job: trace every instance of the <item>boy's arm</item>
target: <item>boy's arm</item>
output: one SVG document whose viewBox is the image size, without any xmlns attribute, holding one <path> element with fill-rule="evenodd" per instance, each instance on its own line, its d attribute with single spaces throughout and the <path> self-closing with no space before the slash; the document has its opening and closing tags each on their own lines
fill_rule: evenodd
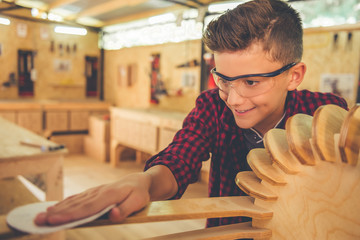
<svg viewBox="0 0 360 240">
<path fill-rule="evenodd" d="M 178 186 L 175 178 L 173 174 L 168 167 L 167 167 L 163 165 L 157 165 L 150 168 L 146 171 L 144 172 L 149 175 L 150 175 L 151 179 L 151 184 L 149 190 L 150 196 L 150 200 L 153 201 L 163 200 L 168 199 L 172 197 L 176 194 L 178 190 Z"/>
<path fill-rule="evenodd" d="M 172 197 L 178 191 L 177 183 L 173 175 L 169 169 L 162 165 L 157 165 L 147 170 L 146 172 L 130 174 L 113 183 L 100 186 L 93 188 L 79 194 L 70 197 L 49 208 L 46 212 L 38 214 L 34 221 L 38 225 L 59 225 L 81 219 L 92 215 L 111 205 L 116 204 L 117 206 L 112 209 L 109 214 L 110 221 L 121 222 L 129 215 L 144 208 L 151 200 L 164 200 Z"/>
</svg>

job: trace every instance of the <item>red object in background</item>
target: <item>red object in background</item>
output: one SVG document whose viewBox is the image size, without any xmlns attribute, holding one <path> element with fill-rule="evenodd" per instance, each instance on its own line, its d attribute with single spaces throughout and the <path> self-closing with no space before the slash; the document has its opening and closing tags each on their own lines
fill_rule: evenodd
<svg viewBox="0 0 360 240">
<path fill-rule="evenodd" d="M 151 97 L 150 102 L 156 104 L 160 103 L 156 95 L 156 88 L 158 81 L 160 69 L 160 54 L 154 54 L 153 56 L 152 54 L 151 69 L 151 75 L 150 73 L 151 81 L 150 85 L 151 93 Z"/>
<path fill-rule="evenodd" d="M 209 74 L 208 81 L 208 89 L 212 89 L 217 87 L 214 81 L 214 79 L 212 75 L 213 74 Z"/>
</svg>

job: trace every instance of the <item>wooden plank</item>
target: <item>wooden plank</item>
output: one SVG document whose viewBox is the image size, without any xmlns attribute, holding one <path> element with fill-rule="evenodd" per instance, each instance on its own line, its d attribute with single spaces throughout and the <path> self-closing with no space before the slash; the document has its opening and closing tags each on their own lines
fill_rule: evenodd
<svg viewBox="0 0 360 240">
<path fill-rule="evenodd" d="M 238 196 L 234 197 L 218 197 L 208 198 L 186 199 L 159 201 L 152 202 L 144 209 L 127 218 L 123 223 L 139 223 L 152 222 L 165 221 L 178 220 L 193 219 L 208 218 L 227 217 L 244 216 L 253 218 L 268 219 L 272 218 L 272 212 L 258 207 L 253 204 L 253 198 L 246 196 L 241 197 Z M 112 223 L 107 220 L 100 219 L 83 226 L 92 226 L 111 225 L 117 223 Z"/>
<path fill-rule="evenodd" d="M 253 238 L 269 239 L 271 236 L 271 230 L 262 228 L 253 228 L 250 222 L 243 223 L 233 224 L 202 229 L 185 232 L 173 234 L 157 237 L 147 238 L 143 240 L 169 240 L 167 239 L 176 240 L 195 240 L 193 239 L 202 240 L 226 240 L 231 239 L 250 238 L 255 239 Z"/>
<path fill-rule="evenodd" d="M 243 216 L 262 219 L 269 219 L 273 216 L 272 212 L 254 205 L 252 198 L 247 196 L 243 197 L 237 197 L 197 198 L 199 199 L 186 199 L 162 201 L 151 202 L 146 208 L 136 213 L 129 217 L 123 222 L 120 224 L 154 222 L 163 221 L 194 219 L 206 218 L 225 217 Z M 113 223 L 106 219 L 99 219 L 79 227 L 87 227 L 111 225 L 119 224 L 120 223 Z M 9 229 L 4 222 L 0 222 L 0 240 L 4 236 L 11 236 L 18 233 Z"/>
</svg>

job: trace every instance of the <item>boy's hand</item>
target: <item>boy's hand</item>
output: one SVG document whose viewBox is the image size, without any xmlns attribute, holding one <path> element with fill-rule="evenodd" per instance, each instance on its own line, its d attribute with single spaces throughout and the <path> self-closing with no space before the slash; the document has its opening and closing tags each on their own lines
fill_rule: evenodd
<svg viewBox="0 0 360 240">
<path fill-rule="evenodd" d="M 59 225 L 81 219 L 92 215 L 113 204 L 118 204 L 109 213 L 110 220 L 114 222 L 121 222 L 128 216 L 134 212 L 138 211 L 145 207 L 150 202 L 150 196 L 149 191 L 151 184 L 151 176 L 145 173 L 136 173 L 123 177 L 120 181 L 106 185 L 99 186 L 88 190 L 82 193 L 70 197 L 60 202 L 53 206 L 48 208 L 46 212 L 38 214 L 34 220 L 35 224 L 40 225 Z"/>
</svg>

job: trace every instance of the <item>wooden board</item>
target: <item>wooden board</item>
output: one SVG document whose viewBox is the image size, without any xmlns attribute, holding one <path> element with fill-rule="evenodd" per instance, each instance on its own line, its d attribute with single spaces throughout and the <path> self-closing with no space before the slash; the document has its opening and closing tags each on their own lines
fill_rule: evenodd
<svg viewBox="0 0 360 240">
<path fill-rule="evenodd" d="M 126 219 L 122 224 L 133 223 L 139 223 L 163 221 L 206 218 L 244 216 L 259 219 L 270 219 L 273 215 L 271 211 L 255 206 L 251 197 L 238 197 L 199 198 L 197 199 L 186 199 L 151 202 L 146 208 L 139 212 L 134 214 Z M 99 219 L 79 227 L 101 226 L 119 224 L 117 223 L 113 223 L 106 219 Z M 16 231 L 9 230 L 4 224 L 0 222 L 0 240 L 4 236 L 14 236 L 18 234 Z"/>
</svg>

